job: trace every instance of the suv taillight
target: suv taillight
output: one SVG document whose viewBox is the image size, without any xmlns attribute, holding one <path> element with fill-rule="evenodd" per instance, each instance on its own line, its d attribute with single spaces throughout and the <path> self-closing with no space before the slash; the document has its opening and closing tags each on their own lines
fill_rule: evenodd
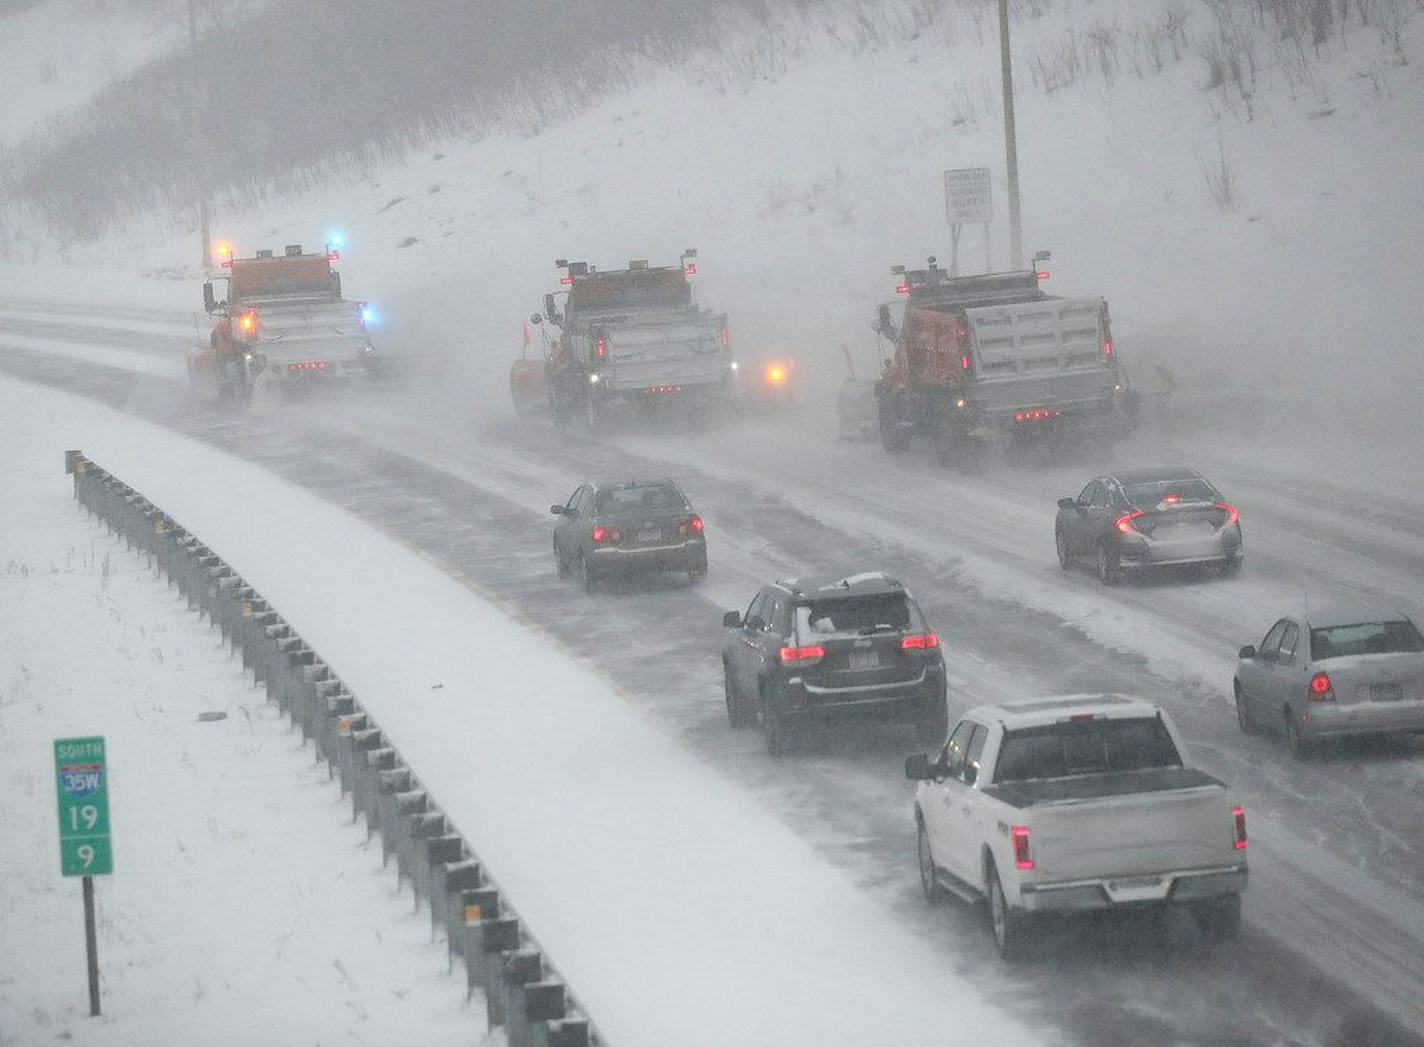
<svg viewBox="0 0 1424 1047">
<path fill-rule="evenodd" d="M 1015 863 L 1017 869 L 1026 871 L 1033 870 L 1035 866 L 1030 854 L 1030 828 L 1025 826 L 1012 826 L 1011 831 Z"/>
<path fill-rule="evenodd" d="M 939 637 L 933 633 L 909 635 L 902 638 L 901 649 L 906 651 L 917 650 L 931 650 L 939 647 Z"/>
<path fill-rule="evenodd" d="M 825 649 L 819 645 L 810 645 L 798 647 L 784 647 L 780 649 L 779 654 L 781 664 L 790 666 L 814 664 L 825 656 Z"/>
<path fill-rule="evenodd" d="M 621 532 L 616 529 L 600 525 L 594 527 L 591 532 L 591 539 L 596 544 L 603 544 L 607 542 L 616 542 L 622 539 Z"/>
<path fill-rule="evenodd" d="M 1237 851 L 1246 849 L 1247 843 L 1246 821 L 1243 807 L 1235 806 L 1232 810 L 1234 822 L 1234 847 Z"/>
<path fill-rule="evenodd" d="M 1307 698 L 1309 702 L 1320 702 L 1333 700 L 1333 690 L 1331 681 L 1327 674 L 1323 671 L 1315 674 L 1309 682 Z"/>
</svg>

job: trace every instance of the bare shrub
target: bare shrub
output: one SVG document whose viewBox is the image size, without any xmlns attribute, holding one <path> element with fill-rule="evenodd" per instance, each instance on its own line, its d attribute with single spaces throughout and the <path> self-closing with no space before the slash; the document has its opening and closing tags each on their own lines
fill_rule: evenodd
<svg viewBox="0 0 1424 1047">
<path fill-rule="evenodd" d="M 1235 177 L 1233 169 L 1225 153 L 1223 135 L 1218 132 L 1218 150 L 1216 158 L 1211 160 L 1203 159 L 1199 161 L 1205 183 L 1212 197 L 1221 209 L 1229 209 L 1235 200 Z"/>
<path fill-rule="evenodd" d="M 1088 29 L 1084 43 L 1092 61 L 1106 84 L 1111 87 L 1118 70 L 1121 30 L 1117 21 L 1108 22 L 1098 18 Z"/>
</svg>

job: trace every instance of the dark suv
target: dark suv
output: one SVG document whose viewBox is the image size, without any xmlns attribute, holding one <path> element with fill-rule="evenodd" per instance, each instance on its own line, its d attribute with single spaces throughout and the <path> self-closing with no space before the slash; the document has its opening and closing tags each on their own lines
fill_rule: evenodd
<svg viewBox="0 0 1424 1047">
<path fill-rule="evenodd" d="M 744 614 L 733 611 L 723 615 L 728 632 L 723 651 L 727 714 L 732 727 L 748 726 L 760 719 L 770 753 L 779 755 L 788 749 L 798 726 L 812 720 L 859 716 L 915 723 L 922 745 L 942 745 L 947 728 L 944 663 L 937 634 L 931 632 L 914 600 L 898 580 L 878 572 L 842 578 L 816 578 L 779 581 L 761 589 Z"/>
</svg>

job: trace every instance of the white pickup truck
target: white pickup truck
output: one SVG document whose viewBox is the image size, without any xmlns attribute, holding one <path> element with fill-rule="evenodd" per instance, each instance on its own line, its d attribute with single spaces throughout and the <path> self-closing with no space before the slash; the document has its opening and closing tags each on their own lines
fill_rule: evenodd
<svg viewBox="0 0 1424 1047">
<path fill-rule="evenodd" d="M 1182 743 L 1167 715 L 1147 701 L 1110 694 L 1021 699 L 973 709 L 959 722 L 936 759 L 921 753 L 906 760 L 906 777 L 918 782 L 915 803 L 921 884 L 931 903 L 951 893 L 971 902 L 986 897 L 998 950 L 1005 959 L 1021 958 L 1030 943 L 1035 922 L 1042 915 L 1188 904 L 1206 938 L 1234 939 L 1240 924 L 1240 896 L 1247 883 L 1245 815 L 1221 781 L 1184 764 Z"/>
</svg>

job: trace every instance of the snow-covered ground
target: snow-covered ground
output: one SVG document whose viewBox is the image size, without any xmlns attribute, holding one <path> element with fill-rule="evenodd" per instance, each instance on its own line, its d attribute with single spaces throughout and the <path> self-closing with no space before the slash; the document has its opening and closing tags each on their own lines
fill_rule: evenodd
<svg viewBox="0 0 1424 1047">
<path fill-rule="evenodd" d="M 412 914 L 411 901 L 351 819 L 337 787 L 211 632 L 147 564 L 78 507 L 58 464 L 54 417 L 73 405 L 6 382 L 0 386 L 0 471 L 7 487 L 0 533 L 0 929 L 0 1044 L 19 1046 L 56 1041 L 101 1045 L 396 1044 L 418 1029 L 422 1044 L 467 1044 L 484 1035 L 482 998 L 466 1003 L 463 976 L 446 974 L 445 945 L 431 942 L 429 919 Z M 95 734 L 107 739 L 116 872 L 96 879 L 102 1018 L 88 1017 L 81 881 L 60 877 L 52 739 Z M 226 714 L 220 721 L 199 722 L 203 713 Z"/>
</svg>

